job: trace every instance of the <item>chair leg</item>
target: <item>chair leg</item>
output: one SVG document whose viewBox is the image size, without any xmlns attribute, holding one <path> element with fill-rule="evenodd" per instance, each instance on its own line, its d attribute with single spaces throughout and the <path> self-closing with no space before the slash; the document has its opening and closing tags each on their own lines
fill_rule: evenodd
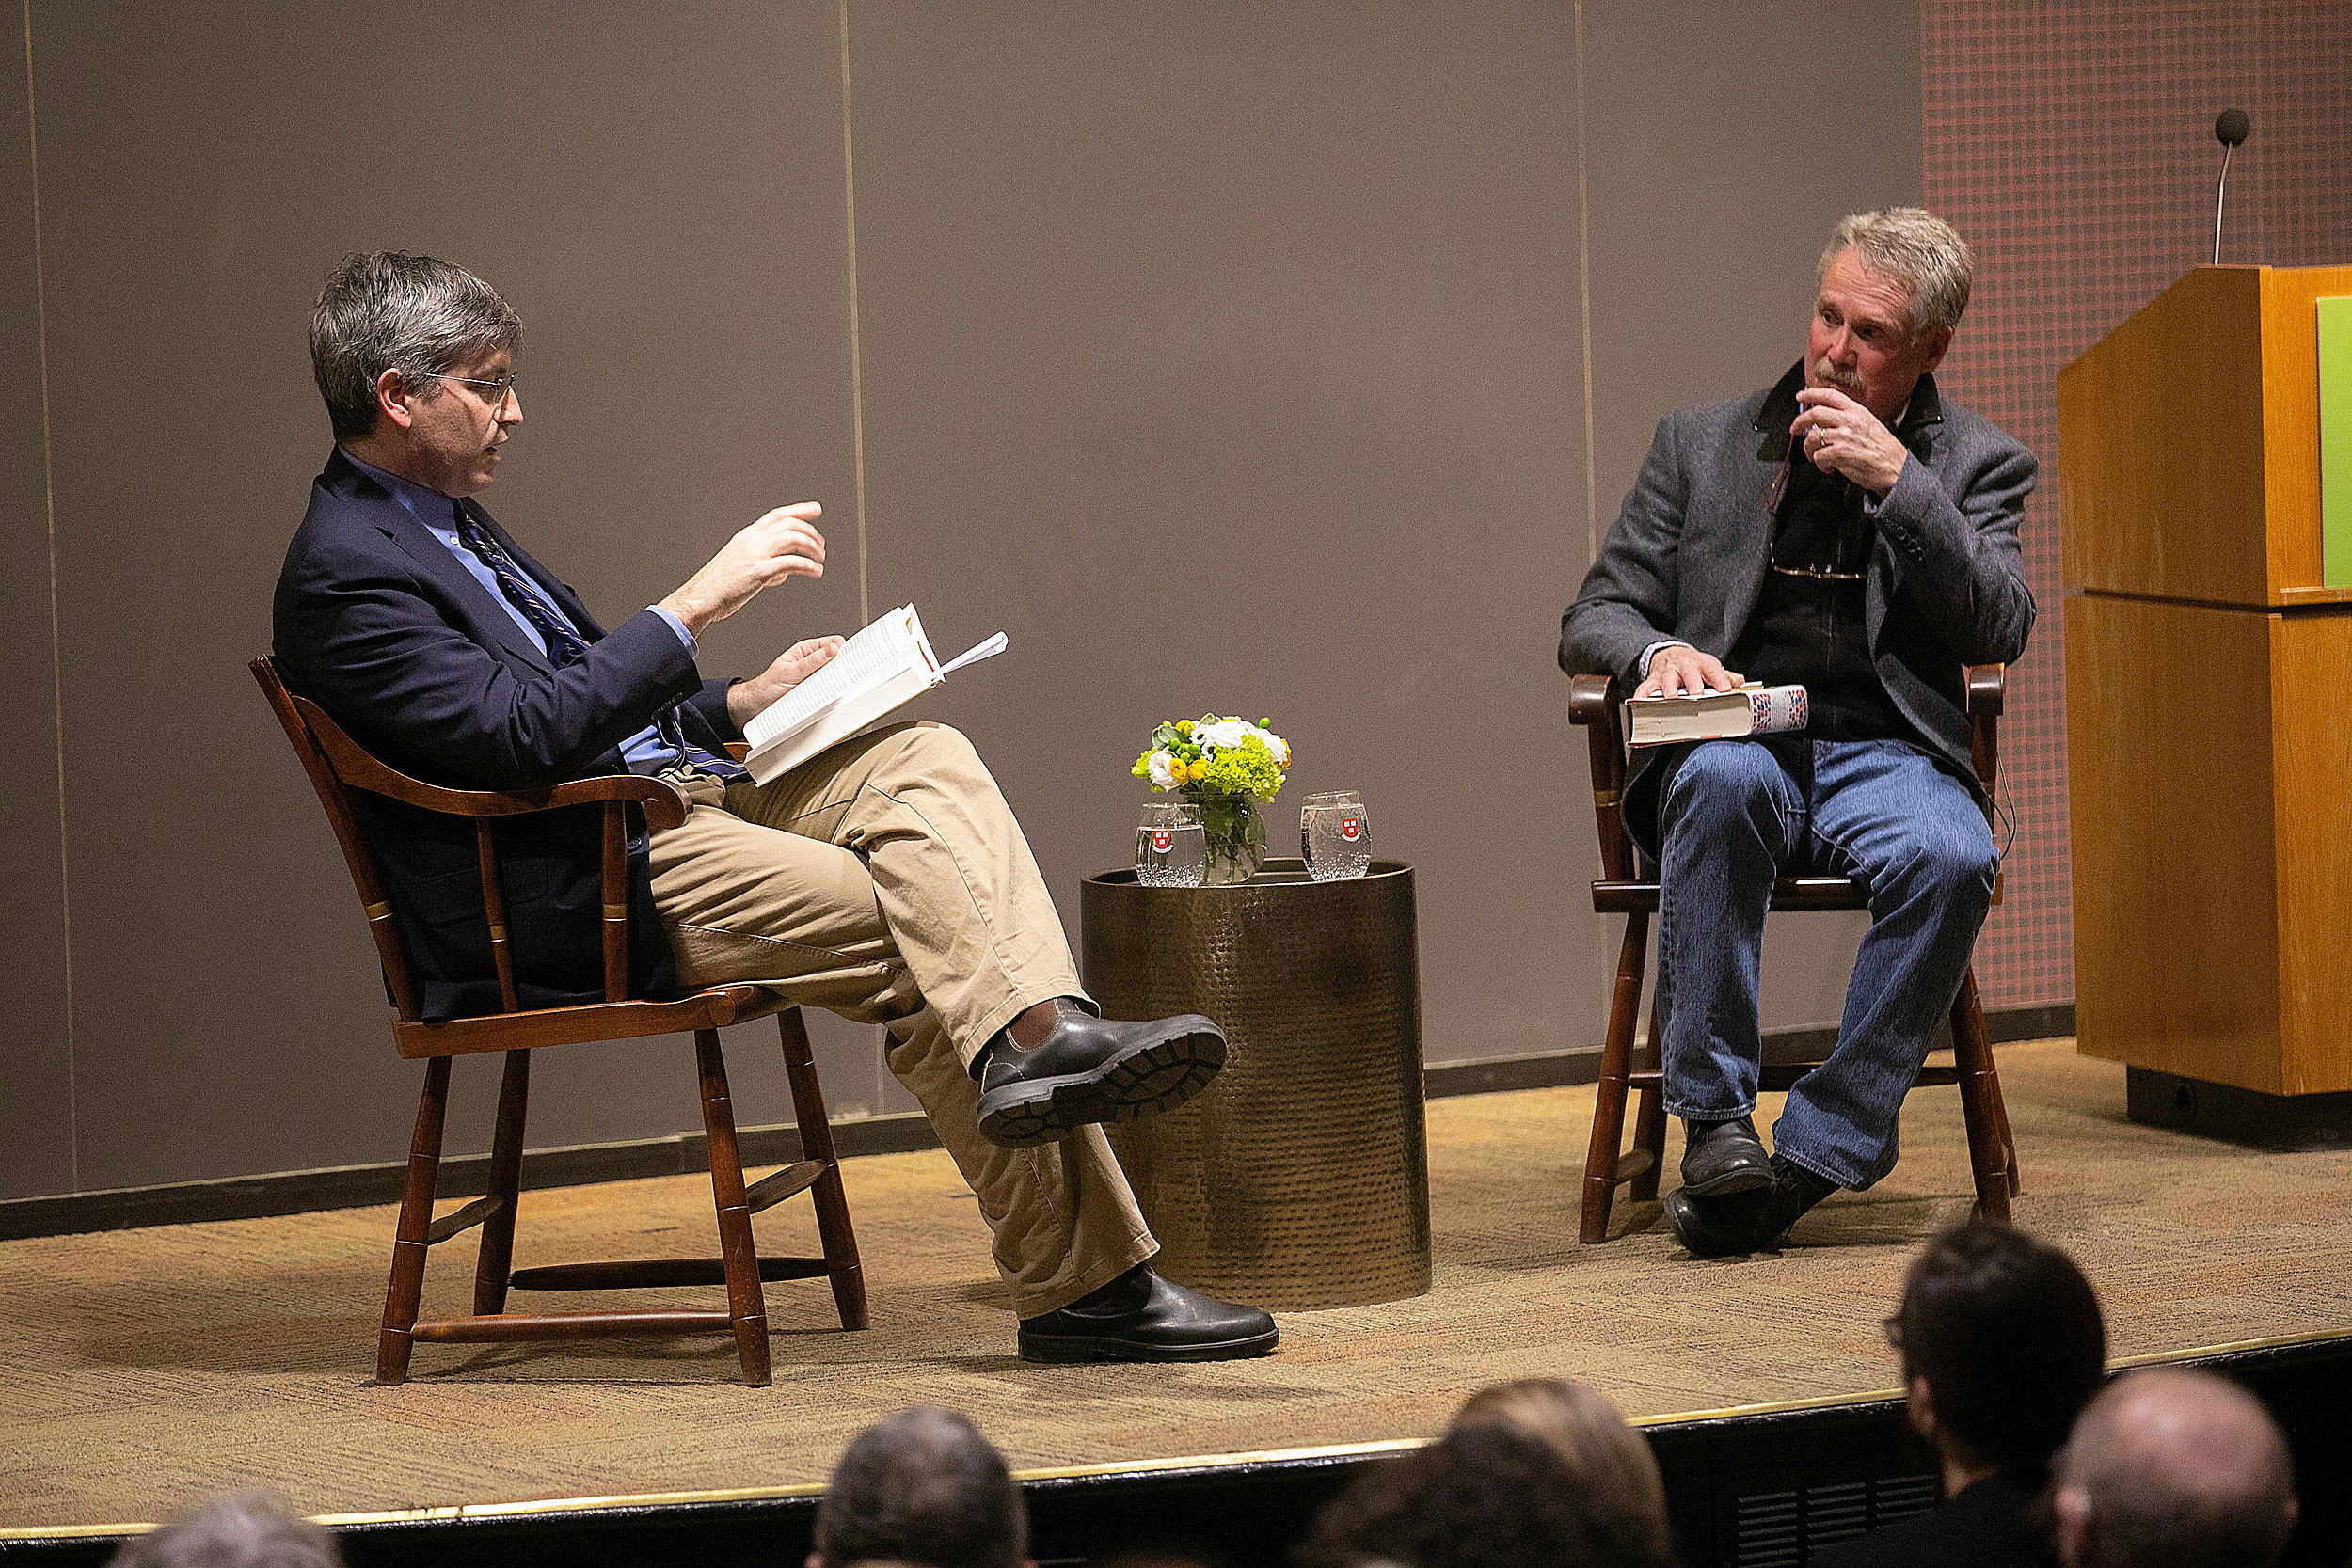
<svg viewBox="0 0 2352 1568">
<path fill-rule="evenodd" d="M 1951 1012 L 1956 1065 L 1979 1212 L 1986 1217 L 2005 1223 L 2010 1218 L 2010 1180 L 1998 1081 L 1972 967 L 1964 975 Z"/>
<path fill-rule="evenodd" d="M 1590 1245 L 1605 1240 L 1613 1197 L 1623 1132 L 1632 1038 L 1639 1011 L 1646 953 L 1647 913 L 1636 912 L 1628 916 L 1604 1041 L 1585 1175 L 1580 1242 Z"/>
<path fill-rule="evenodd" d="M 531 1053 L 526 1050 L 507 1051 L 489 1166 L 487 1191 L 489 1205 L 483 1220 L 472 1309 L 480 1316 L 500 1314 L 505 1305 L 511 1270 L 513 1239 L 517 1212 L 520 1164 L 528 1102 Z"/>
<path fill-rule="evenodd" d="M 1657 1086 L 1645 1086 L 1639 1091 L 1635 1122 L 1634 1147 L 1650 1152 L 1652 1164 L 1630 1181 L 1628 1194 L 1636 1201 L 1651 1201 L 1657 1198 L 1664 1154 L 1665 1130 L 1662 1079 Z M 1649 1028 L 1649 1066 L 1662 1070 L 1662 1043 L 1660 997 L 1653 987 Z"/>
<path fill-rule="evenodd" d="M 796 1006 L 776 1015 L 781 1043 L 803 1159 L 818 1161 L 825 1168 L 812 1190 L 822 1251 L 844 1330 L 862 1330 L 868 1326 L 868 1310 L 861 1265 L 826 1108 L 803 1016 Z"/>
<path fill-rule="evenodd" d="M 448 1056 L 429 1058 L 406 1170 L 379 1346 L 376 1382 L 385 1386 L 405 1383 L 413 1344 L 410 1331 L 418 1318 L 444 1126 L 450 1067 Z"/>
<path fill-rule="evenodd" d="M 745 1382 L 750 1386 L 766 1386 L 772 1381 L 759 1264 L 746 1199 L 725 1067 L 716 1030 L 696 1032 L 696 1054 L 717 1222 L 735 1335 Z"/>
<path fill-rule="evenodd" d="M 2022 1174 L 2017 1156 L 2014 1138 L 2006 1108 L 2005 1096 L 2000 1088 L 1989 1043 L 1986 1054 L 1991 1091 L 1990 1101 L 1997 1121 L 2007 1176 L 2007 1190 L 2012 1198 L 2022 1193 Z"/>
</svg>

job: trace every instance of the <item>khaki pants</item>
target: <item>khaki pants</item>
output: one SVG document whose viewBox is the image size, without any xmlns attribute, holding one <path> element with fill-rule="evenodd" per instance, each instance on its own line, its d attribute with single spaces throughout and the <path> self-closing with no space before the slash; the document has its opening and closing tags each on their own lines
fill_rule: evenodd
<svg viewBox="0 0 2352 1568">
<path fill-rule="evenodd" d="M 889 727 L 834 746 L 767 785 L 694 776 L 683 782 L 691 806 L 686 823 L 651 835 L 652 887 L 686 984 L 759 981 L 790 1000 L 889 1028 L 888 1067 L 916 1099 L 974 1191 L 994 1235 L 993 1255 L 1021 1317 L 1066 1306 L 1158 1250 L 1099 1127 L 1086 1127 L 1060 1143 L 1012 1150 L 987 1142 L 977 1131 L 977 1086 L 967 1068 L 992 1036 L 1028 1006 L 1058 995 L 1083 995 L 1058 916 L 1019 827 L 972 745 L 955 729 L 921 721 Z"/>
</svg>

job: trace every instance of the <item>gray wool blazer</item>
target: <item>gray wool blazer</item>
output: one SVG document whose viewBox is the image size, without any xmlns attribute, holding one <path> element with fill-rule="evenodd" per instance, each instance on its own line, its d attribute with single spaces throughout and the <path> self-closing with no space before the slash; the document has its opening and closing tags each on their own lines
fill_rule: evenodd
<svg viewBox="0 0 2352 1568">
<path fill-rule="evenodd" d="M 2023 503 L 2033 488 L 2037 461 L 2024 446 L 1979 416 L 1941 399 L 1931 374 L 1915 388 L 1899 433 L 1914 456 L 1874 515 L 1876 538 L 1866 587 L 1866 626 L 1879 677 L 1928 752 L 1975 789 L 1963 673 L 1968 664 L 2013 662 L 2026 646 L 2037 610 L 2023 573 L 2017 533 Z M 1769 499 L 1787 462 L 1802 363 L 1768 391 L 1673 412 L 1661 420 L 1648 454 L 1575 600 L 1564 613 L 1559 660 L 1567 673 L 1609 674 L 1620 698 L 1638 685 L 1640 655 L 1651 643 L 1672 638 L 1726 658 L 1756 606 L 1767 567 L 1770 537 Z M 1629 825 L 1643 847 L 1655 853 L 1661 748 L 1638 754 L 1625 802 Z"/>
</svg>

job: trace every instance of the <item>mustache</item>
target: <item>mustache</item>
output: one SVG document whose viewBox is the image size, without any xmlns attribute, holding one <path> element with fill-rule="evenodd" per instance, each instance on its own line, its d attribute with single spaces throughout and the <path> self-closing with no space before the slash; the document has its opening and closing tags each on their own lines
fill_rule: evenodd
<svg viewBox="0 0 2352 1568">
<path fill-rule="evenodd" d="M 1851 395 L 1858 396 L 1862 389 L 1862 381 L 1858 373 L 1842 370 L 1825 356 L 1817 361 L 1814 367 L 1814 373 L 1817 383 L 1833 387 Z"/>
</svg>

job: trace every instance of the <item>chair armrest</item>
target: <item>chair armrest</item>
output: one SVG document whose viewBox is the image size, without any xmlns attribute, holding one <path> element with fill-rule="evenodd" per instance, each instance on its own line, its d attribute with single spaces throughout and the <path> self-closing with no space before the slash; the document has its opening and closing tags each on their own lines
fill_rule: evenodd
<svg viewBox="0 0 2352 1568">
<path fill-rule="evenodd" d="M 1622 880 L 1633 875 L 1633 856 L 1623 826 L 1622 800 L 1626 771 L 1619 706 L 1613 699 L 1613 684 L 1609 676 L 1588 673 L 1572 676 L 1569 702 L 1569 722 L 1588 728 L 1588 750 L 1597 836 L 1605 879 Z"/>
<path fill-rule="evenodd" d="M 342 784 L 438 813 L 478 818 L 525 815 L 569 806 L 613 801 L 640 803 L 649 827 L 667 830 L 684 823 L 688 804 L 677 788 L 660 779 L 631 774 L 606 775 L 532 789 L 509 791 L 460 790 L 427 784 L 384 764 L 350 738 L 323 708 L 309 699 L 295 695 L 294 703 Z"/>
<path fill-rule="evenodd" d="M 1603 675 L 1587 673 L 1572 676 L 1570 688 L 1569 711 L 1571 724 L 1615 726 L 1617 709 L 1610 700 L 1611 678 Z"/>
<path fill-rule="evenodd" d="M 2006 666 L 2001 664 L 1968 666 L 1965 671 L 1966 706 L 1972 716 L 1979 714 L 1996 717 L 2001 713 L 2005 698 Z"/>
<path fill-rule="evenodd" d="M 1968 666 L 1964 673 L 1967 708 L 1971 722 L 1971 753 L 1973 766 L 1988 802 L 1988 819 L 1997 782 L 1997 722 L 2005 702 L 2006 666 L 1999 664 Z"/>
</svg>

